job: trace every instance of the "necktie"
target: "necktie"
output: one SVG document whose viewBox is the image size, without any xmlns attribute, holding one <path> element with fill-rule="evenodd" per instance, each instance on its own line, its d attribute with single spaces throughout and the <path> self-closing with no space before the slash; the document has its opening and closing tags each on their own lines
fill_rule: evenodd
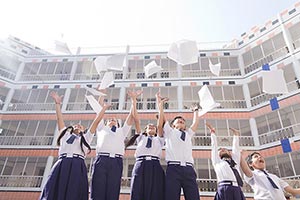
<svg viewBox="0 0 300 200">
<path fill-rule="evenodd" d="M 146 148 L 151 148 L 152 144 L 152 137 L 148 137 L 147 141 Z"/>
<path fill-rule="evenodd" d="M 75 135 L 71 134 L 72 135 L 68 138 L 66 142 L 69 144 L 72 144 L 74 141 L 76 137 Z"/>
<path fill-rule="evenodd" d="M 116 126 L 114 124 L 111 128 L 112 133 L 113 132 L 116 132 Z"/>
<path fill-rule="evenodd" d="M 273 188 L 278 189 L 279 189 L 277 185 L 275 183 L 271 178 L 267 172 L 263 170 L 261 170 L 267 177 L 267 178 L 273 187 Z"/>
<path fill-rule="evenodd" d="M 180 137 L 184 142 L 185 140 L 186 135 L 185 131 L 181 130 L 179 131 L 181 131 L 181 135 Z"/>
<path fill-rule="evenodd" d="M 236 164 L 234 160 L 232 159 L 225 159 L 225 160 L 230 166 L 236 178 L 237 182 L 240 187 L 243 187 L 243 182 L 241 177 L 238 171 L 235 167 Z"/>
</svg>

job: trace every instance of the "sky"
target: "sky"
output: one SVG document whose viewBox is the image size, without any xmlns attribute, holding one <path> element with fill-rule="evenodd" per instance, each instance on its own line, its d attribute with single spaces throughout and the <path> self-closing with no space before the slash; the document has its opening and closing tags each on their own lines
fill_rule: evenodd
<svg viewBox="0 0 300 200">
<path fill-rule="evenodd" d="M 244 32 L 248 32 L 253 26 L 265 24 L 268 20 L 277 16 L 277 14 L 288 8 L 292 7 L 298 0 L 83 0 L 5 0 L 0 3 L 1 10 L 0 15 L 0 38 L 3 39 L 11 35 L 19 38 L 29 43 L 44 49 L 49 49 L 54 48 L 54 41 L 58 40 L 66 42 L 70 48 L 83 47 L 91 48 L 96 47 L 122 46 L 129 45 L 135 46 L 152 45 L 168 45 L 176 41 L 183 39 L 195 40 L 199 43 L 230 41 L 239 37 Z"/>
</svg>

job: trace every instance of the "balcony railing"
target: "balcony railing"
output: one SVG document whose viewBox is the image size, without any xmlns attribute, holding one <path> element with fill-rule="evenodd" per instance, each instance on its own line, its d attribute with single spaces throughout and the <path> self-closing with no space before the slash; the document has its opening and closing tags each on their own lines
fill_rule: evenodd
<svg viewBox="0 0 300 200">
<path fill-rule="evenodd" d="M 209 70 L 183 70 L 182 73 L 182 77 L 214 77 L 215 75 Z M 240 69 L 224 69 L 220 71 L 220 75 L 218 76 L 241 76 L 241 74 Z"/>
<path fill-rule="evenodd" d="M 2 68 L 1 67 L 0 65 L 0 76 L 6 78 L 13 80 L 15 79 L 16 74 L 7 70 L 6 70 Z"/>
<path fill-rule="evenodd" d="M 193 146 L 211 146 L 211 137 L 209 136 L 193 136 L 192 142 Z M 217 136 L 218 145 L 221 146 L 232 146 L 233 136 Z M 240 146 L 254 146 L 253 136 L 240 136 L 239 139 Z"/>
<path fill-rule="evenodd" d="M 251 72 L 257 69 L 262 67 L 264 64 L 272 62 L 272 61 L 284 56 L 288 54 L 289 52 L 287 46 L 285 46 L 268 55 L 265 55 L 265 57 L 258 60 L 252 63 L 245 67 L 245 72 L 246 74 Z"/>
<path fill-rule="evenodd" d="M 27 187 L 33 188 L 37 188 L 41 187 L 43 176 L 22 176 L 8 175 L 10 176 L 5 175 L 1 175 L 0 178 L 0 187 L 24 187 L 29 188 Z"/>
<path fill-rule="evenodd" d="M 298 124 L 291 126 L 287 127 L 277 130 L 272 131 L 262 134 L 261 133 L 258 137 L 261 145 L 264 144 L 275 142 L 285 138 L 290 138 L 294 136 L 298 133 L 299 135 L 300 124 Z"/>
<path fill-rule="evenodd" d="M 20 77 L 20 81 L 46 81 L 44 80 L 48 81 L 57 80 L 63 81 L 66 80 L 66 81 L 70 80 L 70 74 L 28 74 L 24 75 L 24 74 Z"/>
<path fill-rule="evenodd" d="M 0 145 L 28 145 L 32 146 L 43 145 L 52 145 L 53 140 L 54 136 L 0 136 Z"/>
<path fill-rule="evenodd" d="M 255 106 L 260 104 L 266 102 L 275 97 L 278 97 L 282 95 L 280 94 L 270 94 L 264 93 L 262 94 L 261 94 L 250 99 L 251 103 L 251 106 Z"/>
<path fill-rule="evenodd" d="M 7 111 L 44 111 L 55 110 L 55 104 L 51 103 L 12 103 L 8 106 Z"/>
</svg>

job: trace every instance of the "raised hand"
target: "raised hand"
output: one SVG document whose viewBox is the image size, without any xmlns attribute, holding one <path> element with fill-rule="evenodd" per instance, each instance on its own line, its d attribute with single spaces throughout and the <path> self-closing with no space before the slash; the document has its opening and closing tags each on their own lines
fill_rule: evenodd
<svg viewBox="0 0 300 200">
<path fill-rule="evenodd" d="M 54 100 L 56 104 L 61 104 L 62 102 L 63 95 L 59 96 L 57 93 L 57 92 L 52 91 L 50 94 L 50 95 Z"/>
<path fill-rule="evenodd" d="M 135 99 L 143 93 L 143 91 L 141 90 L 137 90 L 139 91 L 129 91 L 127 92 L 128 96 L 129 96 L 133 99 Z"/>
<path fill-rule="evenodd" d="M 240 132 L 236 129 L 232 128 L 228 128 L 233 132 L 234 135 L 239 136 L 240 134 Z"/>
<path fill-rule="evenodd" d="M 200 108 L 200 107 L 199 103 L 193 103 L 190 108 L 192 112 L 198 111 Z"/>
<path fill-rule="evenodd" d="M 168 101 L 170 99 L 166 97 L 164 97 L 164 98 L 160 96 L 160 92 L 157 92 L 155 96 L 156 96 L 156 98 L 158 105 L 159 105 Z"/>
<path fill-rule="evenodd" d="M 215 128 L 212 126 L 210 125 L 212 124 L 206 123 L 206 125 L 210 131 L 211 134 L 215 134 Z"/>
</svg>

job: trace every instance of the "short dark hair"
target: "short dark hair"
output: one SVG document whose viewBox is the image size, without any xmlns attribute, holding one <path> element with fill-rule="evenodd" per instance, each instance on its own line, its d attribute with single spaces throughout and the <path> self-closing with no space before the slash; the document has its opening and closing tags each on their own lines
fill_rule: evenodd
<svg viewBox="0 0 300 200">
<path fill-rule="evenodd" d="M 183 119 L 185 122 L 185 119 L 181 116 L 176 116 L 171 122 L 170 124 L 173 125 L 173 124 L 176 119 Z"/>
<path fill-rule="evenodd" d="M 251 170 L 254 170 L 253 167 L 250 166 L 250 165 L 252 162 L 252 157 L 257 154 L 260 155 L 262 155 L 258 152 L 254 152 L 250 154 L 246 157 L 246 161 L 248 165 Z"/>
</svg>

